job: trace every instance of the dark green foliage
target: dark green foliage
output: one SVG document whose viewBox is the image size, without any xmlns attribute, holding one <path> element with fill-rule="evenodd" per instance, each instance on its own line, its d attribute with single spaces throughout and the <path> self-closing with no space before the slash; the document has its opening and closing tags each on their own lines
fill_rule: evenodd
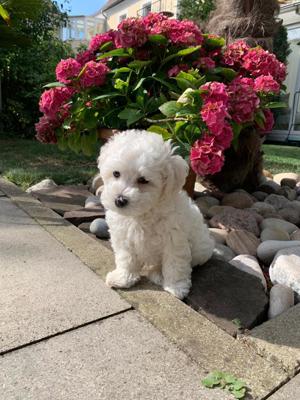
<svg viewBox="0 0 300 400">
<path fill-rule="evenodd" d="M 290 46 L 288 41 L 288 37 L 287 30 L 285 26 L 280 26 L 280 27 L 277 33 L 274 37 L 273 51 L 278 59 L 282 62 L 285 63 L 287 62 L 287 58 L 290 53 L 291 53 Z"/>
<path fill-rule="evenodd" d="M 5 47 L 0 40 L 0 75 L 2 91 L 2 112 L 0 112 L 0 131 L 13 132 L 17 135 L 30 136 L 34 135 L 34 124 L 39 118 L 38 101 L 44 84 L 54 79 L 55 66 L 61 58 L 65 58 L 72 54 L 71 48 L 57 38 L 58 28 L 66 21 L 67 15 L 61 11 L 56 4 L 48 0 L 10 0 L 5 2 L 5 6 L 11 18 L 11 22 L 9 26 L 4 21 L 0 21 L 0 37 L 4 31 L 8 35 L 5 40 Z"/>
<path fill-rule="evenodd" d="M 211 11 L 215 9 L 215 0 L 180 0 L 179 7 L 179 15 L 180 19 L 190 19 L 199 22 L 207 20 L 209 15 Z"/>
</svg>

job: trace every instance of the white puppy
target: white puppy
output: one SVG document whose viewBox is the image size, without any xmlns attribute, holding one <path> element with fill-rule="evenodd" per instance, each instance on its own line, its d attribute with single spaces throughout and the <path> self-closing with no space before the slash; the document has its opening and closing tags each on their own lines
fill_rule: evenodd
<svg viewBox="0 0 300 400">
<path fill-rule="evenodd" d="M 203 264 L 211 257 L 214 245 L 199 209 L 188 197 L 186 192 L 182 190 L 188 171 L 188 166 L 182 157 L 174 154 L 170 141 L 164 142 L 160 135 L 144 131 L 131 130 L 114 135 L 102 148 L 98 161 L 99 171 L 105 185 L 100 199 L 107 211 L 106 218 L 110 230 L 112 246 L 115 254 L 116 269 L 107 274 L 106 282 L 110 287 L 121 288 L 128 288 L 139 281 L 143 267 L 148 267 L 148 278 L 157 284 L 162 285 L 165 290 L 181 299 L 188 295 L 191 285 L 191 278 L 192 266 Z"/>
</svg>

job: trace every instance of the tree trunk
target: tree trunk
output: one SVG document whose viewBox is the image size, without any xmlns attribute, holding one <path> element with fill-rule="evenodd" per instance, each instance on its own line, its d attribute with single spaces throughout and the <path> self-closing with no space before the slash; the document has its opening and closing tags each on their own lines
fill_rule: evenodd
<svg viewBox="0 0 300 400">
<path fill-rule="evenodd" d="M 228 43 L 239 39 L 243 39 L 251 46 L 259 45 L 268 50 L 272 51 L 273 37 L 282 23 L 276 17 L 279 10 L 279 5 L 277 0 L 216 0 L 216 10 L 212 13 L 206 28 L 209 33 L 213 33 L 225 37 Z"/>
<path fill-rule="evenodd" d="M 276 20 L 276 17 L 279 7 L 277 0 L 216 0 L 216 10 L 212 13 L 206 28 L 208 32 L 222 36 L 226 38 L 227 44 L 238 39 L 243 39 L 251 46 L 260 45 L 267 50 L 272 50 L 273 38 L 281 23 Z M 253 129 L 246 129 L 240 133 L 240 139 L 239 148 L 237 152 L 232 149 L 225 151 L 225 164 L 221 172 L 206 178 L 203 183 L 215 191 L 228 192 L 237 188 L 242 188 L 249 191 L 254 191 L 259 184 L 263 168 L 260 134 Z"/>
</svg>

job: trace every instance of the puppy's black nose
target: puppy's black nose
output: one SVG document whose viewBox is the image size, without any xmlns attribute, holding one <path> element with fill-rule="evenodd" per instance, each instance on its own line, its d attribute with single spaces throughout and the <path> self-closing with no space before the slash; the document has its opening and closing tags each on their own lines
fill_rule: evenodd
<svg viewBox="0 0 300 400">
<path fill-rule="evenodd" d="M 115 204 L 118 208 L 122 208 L 126 206 L 128 203 L 128 199 L 121 195 L 119 195 L 115 200 Z"/>
</svg>

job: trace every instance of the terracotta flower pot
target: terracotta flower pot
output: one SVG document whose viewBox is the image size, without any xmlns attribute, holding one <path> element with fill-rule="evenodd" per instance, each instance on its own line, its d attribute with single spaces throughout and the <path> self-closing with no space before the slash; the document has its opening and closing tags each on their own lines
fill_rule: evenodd
<svg viewBox="0 0 300 400">
<path fill-rule="evenodd" d="M 194 190 L 196 179 L 196 175 L 194 171 L 190 168 L 188 176 L 187 176 L 185 184 L 183 188 L 192 199 L 194 196 Z M 118 130 L 106 128 L 100 128 L 98 132 L 98 135 L 100 139 L 104 140 L 108 140 L 110 137 L 118 132 Z"/>
</svg>

